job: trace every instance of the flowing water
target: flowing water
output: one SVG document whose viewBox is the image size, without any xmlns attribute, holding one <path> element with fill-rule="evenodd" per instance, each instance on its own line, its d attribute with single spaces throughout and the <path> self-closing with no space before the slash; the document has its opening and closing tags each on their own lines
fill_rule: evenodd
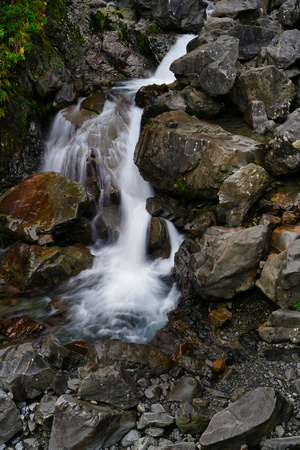
<svg viewBox="0 0 300 450">
<path fill-rule="evenodd" d="M 170 276 L 175 253 L 182 239 L 172 224 L 168 222 L 168 232 L 171 245 L 171 253 L 168 259 L 150 259 L 147 254 L 147 243 L 150 217 L 145 208 L 146 199 L 153 195 L 152 189 L 148 183 L 142 179 L 133 161 L 133 154 L 139 135 L 142 110 L 135 105 L 133 99 L 135 92 L 143 85 L 170 83 L 175 79 L 169 69 L 170 63 L 186 52 L 186 45 L 194 36 L 186 35 L 180 37 L 160 65 L 152 78 L 125 82 L 114 88 L 104 106 L 103 112 L 96 117 L 86 121 L 77 130 L 70 121 L 66 120 L 64 111 L 60 112 L 55 119 L 46 147 L 42 171 L 53 170 L 84 184 L 87 171 L 87 161 L 92 158 L 96 163 L 99 177 L 98 186 L 100 193 L 97 214 L 101 214 L 112 188 L 120 193 L 121 202 L 122 230 L 117 239 L 113 241 L 98 240 L 91 250 L 95 257 L 92 269 L 84 271 L 78 276 L 61 285 L 55 293 L 62 303 L 66 304 L 70 315 L 70 320 L 62 331 L 66 339 L 92 339 L 117 338 L 134 342 L 146 342 L 154 336 L 156 331 L 167 322 L 166 313 L 175 307 L 179 294 Z"/>
</svg>

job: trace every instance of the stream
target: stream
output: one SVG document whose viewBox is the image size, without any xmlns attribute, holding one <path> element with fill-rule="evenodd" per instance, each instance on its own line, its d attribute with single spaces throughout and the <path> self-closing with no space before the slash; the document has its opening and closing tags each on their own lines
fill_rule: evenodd
<svg viewBox="0 0 300 450">
<path fill-rule="evenodd" d="M 41 171 L 55 171 L 84 184 L 87 172 L 87 161 L 92 157 L 96 162 L 99 172 L 98 186 L 100 193 L 94 224 L 102 212 L 110 192 L 114 189 L 119 193 L 121 217 L 120 232 L 116 238 L 105 240 L 98 238 L 95 244 L 90 247 L 91 252 L 95 257 L 93 267 L 64 283 L 42 301 L 47 302 L 55 295 L 68 310 L 68 323 L 61 326 L 57 331 L 61 340 L 65 341 L 82 339 L 87 340 L 115 338 L 127 341 L 144 343 L 150 340 L 167 321 L 167 312 L 175 308 L 179 294 L 171 276 L 175 253 L 180 245 L 181 237 L 171 223 L 167 223 L 171 249 L 169 259 L 150 259 L 147 253 L 148 233 L 151 216 L 147 212 L 145 208 L 146 199 L 154 195 L 151 186 L 143 180 L 133 162 L 133 154 L 139 135 L 142 110 L 135 105 L 134 98 L 136 92 L 142 86 L 174 82 L 174 75 L 169 70 L 170 63 L 185 53 L 187 43 L 195 36 L 185 35 L 178 39 L 161 63 L 154 75 L 148 79 L 138 79 L 122 82 L 110 92 L 101 114 L 86 121 L 78 129 L 64 117 L 64 111 L 59 112 L 54 121 L 45 145 L 46 149 Z"/>
</svg>

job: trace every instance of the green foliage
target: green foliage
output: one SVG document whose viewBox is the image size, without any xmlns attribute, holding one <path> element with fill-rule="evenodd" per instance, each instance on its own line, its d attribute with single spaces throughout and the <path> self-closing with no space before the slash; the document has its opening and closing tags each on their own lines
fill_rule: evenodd
<svg viewBox="0 0 300 450">
<path fill-rule="evenodd" d="M 177 192 L 182 192 L 186 191 L 187 187 L 186 186 L 186 177 L 182 176 L 180 176 L 178 183 L 174 184 L 174 187 Z"/>
<path fill-rule="evenodd" d="M 98 11 L 95 17 L 94 21 L 96 30 L 98 31 L 99 30 L 113 31 L 114 29 L 113 23 L 112 20 L 106 15 L 102 13 L 104 12 Z"/>
<path fill-rule="evenodd" d="M 299 302 L 295 305 L 295 309 L 299 311 L 300 311 L 300 301 L 297 301 Z"/>
<path fill-rule="evenodd" d="M 9 78 L 10 72 L 14 65 L 25 59 L 25 55 L 32 47 L 32 36 L 42 30 L 46 21 L 45 14 L 46 3 L 45 0 L 2 0 L 0 11 L 0 117 L 5 115 L 5 101 L 7 101 L 9 92 L 12 88 Z"/>
</svg>

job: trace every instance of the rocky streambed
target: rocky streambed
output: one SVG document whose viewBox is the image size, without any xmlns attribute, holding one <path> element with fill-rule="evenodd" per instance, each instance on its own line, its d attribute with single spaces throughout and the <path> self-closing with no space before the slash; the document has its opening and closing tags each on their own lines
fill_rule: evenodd
<svg viewBox="0 0 300 450">
<path fill-rule="evenodd" d="M 204 4 L 185 2 L 174 12 L 162 1 L 147 5 L 139 1 L 129 4 L 126 15 L 121 1 L 117 8 L 85 3 L 85 17 L 78 32 L 87 37 L 90 20 L 101 17 L 104 24 L 85 43 L 90 52 L 83 65 L 73 59 L 68 70 L 53 68 L 31 78 L 42 102 L 54 101 L 51 107 L 62 110 L 67 123 L 77 129 L 102 113 L 108 94 L 103 86 L 119 76 L 140 76 L 154 64 L 155 45 L 162 54 L 177 31 L 198 33 L 187 47 L 187 53 L 170 64 L 177 81 L 168 85 L 142 87 L 137 93 L 136 102 L 143 108 L 142 131 L 135 149 L 134 160 L 142 176 L 154 186 L 155 194 L 147 199 L 146 208 L 151 216 L 147 248 L 149 258 L 169 258 L 170 242 L 165 219 L 172 221 L 184 236 L 175 258 L 173 275 L 181 292 L 177 308 L 167 314 L 167 323 L 147 345 L 125 342 L 115 339 L 64 342 L 56 337 L 57 326 L 70 320 L 70 305 L 52 294 L 52 288 L 92 267 L 95 258 L 88 247 L 98 239 L 116 238 L 122 230 L 118 175 L 106 190 L 99 189 L 98 177 L 111 176 L 111 166 L 101 162 L 92 139 L 83 180 L 79 183 L 56 172 L 34 173 L 34 165 L 26 165 L 26 150 L 20 166 L 16 157 L 12 188 L 0 197 L 0 232 L 3 237 L 0 270 L 1 332 L 0 363 L 0 449 L 7 449 L 162 449 L 300 449 L 300 430 L 299 193 L 299 111 L 300 9 L 297 1 L 235 1 L 219 0 L 210 18 L 206 17 Z M 19 308 L 24 297 L 34 298 L 41 288 L 49 297 L 39 318 Z M 227 131 L 218 125 L 224 117 L 243 119 L 249 126 L 247 136 Z M 134 58 L 132 53 L 136 41 L 148 50 Z M 29 127 L 39 146 L 39 127 L 33 120 Z M 88 98 L 77 107 L 73 105 L 80 90 Z M 117 112 L 123 118 L 126 99 L 120 97 Z M 173 31 L 159 41 L 157 27 Z M 104 159 L 109 157 L 106 144 L 98 152 Z M 16 173 L 28 176 L 15 185 Z M 82 10 L 74 2 L 74 18 Z M 108 135 L 114 139 L 115 130 L 110 127 Z M 95 76 L 100 66 L 103 78 Z"/>
</svg>

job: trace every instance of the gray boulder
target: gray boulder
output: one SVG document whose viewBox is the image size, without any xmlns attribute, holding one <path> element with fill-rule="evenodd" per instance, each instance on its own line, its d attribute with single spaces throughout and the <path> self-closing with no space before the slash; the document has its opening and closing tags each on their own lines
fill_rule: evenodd
<svg viewBox="0 0 300 450">
<path fill-rule="evenodd" d="M 296 239 L 284 251 L 277 255 L 269 257 L 269 258 L 264 265 L 260 278 L 257 283 L 257 285 L 266 296 L 283 308 L 296 305 L 299 300 L 300 292 L 300 240 Z"/>
<path fill-rule="evenodd" d="M 275 175 L 279 175 L 296 172 L 300 169 L 300 107 L 290 114 L 287 120 L 282 125 L 277 128 L 276 135 L 269 145 L 270 150 L 267 156 L 267 167 L 270 172 Z"/>
<path fill-rule="evenodd" d="M 218 194 L 220 206 L 226 210 L 226 225 L 229 227 L 239 226 L 246 218 L 248 212 L 251 207 L 262 195 L 266 190 L 269 185 L 269 177 L 266 171 L 260 166 L 252 163 L 243 167 L 225 180 Z"/>
<path fill-rule="evenodd" d="M 17 433 L 22 429 L 22 423 L 20 415 L 17 408 L 15 404 L 8 394 L 1 389 L 0 390 L 0 445 L 4 444 Z"/>
<path fill-rule="evenodd" d="M 27 399 L 31 399 L 42 394 L 44 390 L 52 388 L 55 392 L 60 394 L 62 390 L 66 387 L 66 380 L 62 374 L 57 374 L 53 369 L 42 357 L 38 355 L 32 343 L 24 343 L 19 345 L 4 347 L 0 352 L 0 381 L 4 380 L 11 390 L 14 397 L 17 401 L 23 401 Z"/>
<path fill-rule="evenodd" d="M 39 404 L 35 414 L 35 419 L 38 424 L 42 426 L 44 430 L 51 430 L 52 425 L 55 411 L 55 406 L 58 399 L 58 397 L 54 395 L 51 395 L 45 394 L 42 398 Z"/>
<path fill-rule="evenodd" d="M 202 298 L 210 300 L 214 299 L 216 300 L 233 298 L 236 294 L 247 290 L 254 286 L 258 265 L 260 260 L 265 252 L 268 241 L 269 231 L 267 227 L 260 225 L 248 229 L 240 228 L 235 228 L 212 227 L 207 230 L 202 237 L 193 244 L 187 247 L 184 241 L 175 257 L 175 271 L 179 280 L 186 278 L 191 279 L 196 289 Z"/>
<path fill-rule="evenodd" d="M 53 101 L 52 106 L 54 108 L 58 110 L 59 110 L 70 105 L 76 101 L 78 97 L 78 93 L 75 85 L 70 83 L 66 84 L 64 84 L 61 88 L 56 94 Z"/>
<path fill-rule="evenodd" d="M 179 195 L 184 191 L 194 195 L 199 195 L 210 198 L 217 198 L 217 193 L 225 179 L 239 168 L 253 162 L 261 151 L 261 144 L 248 138 L 230 134 L 219 127 L 200 120 L 185 113 L 174 111 L 165 113 L 150 120 L 143 130 L 141 134 L 135 150 L 134 160 L 142 176 L 160 190 L 169 193 L 175 193 Z"/>
<path fill-rule="evenodd" d="M 295 87 L 291 80 L 288 79 L 284 71 L 279 69 L 273 65 L 261 67 L 248 70 L 240 74 L 235 83 L 233 88 L 230 93 L 230 97 L 232 101 L 242 113 L 245 113 L 247 105 L 254 100 L 258 100 L 263 101 L 268 118 L 275 120 L 285 120 L 289 112 L 290 106 L 295 94 Z"/>
<path fill-rule="evenodd" d="M 282 24 L 287 27 L 293 27 L 299 22 L 300 18 L 300 4 L 299 0 L 287 0 L 282 4 L 278 11 L 278 21 Z"/>
<path fill-rule="evenodd" d="M 206 119 L 220 115 L 224 111 L 224 106 L 222 102 L 217 99 L 210 96 L 205 92 L 198 90 L 191 86 L 188 86 L 182 90 L 181 94 L 185 101 L 186 107 L 186 112 L 193 115 L 197 115 L 198 118 Z"/>
<path fill-rule="evenodd" d="M 201 448 L 212 450 L 229 450 L 239 449 L 242 444 L 252 447 L 260 443 L 262 437 L 272 431 L 274 427 L 280 423 L 285 422 L 291 417 L 293 410 L 293 406 L 281 394 L 276 392 L 273 388 L 258 388 L 244 396 L 220 412 L 214 415 L 210 422 L 208 427 L 202 435 L 200 439 Z"/>
<path fill-rule="evenodd" d="M 135 0 L 135 7 L 142 17 L 152 20 L 158 25 L 163 28 L 172 29 L 178 31 L 191 32 L 198 33 L 201 29 L 206 15 L 205 11 L 207 6 L 204 1 L 186 0 L 181 1 L 177 0 L 170 2 L 166 0 Z"/>
<path fill-rule="evenodd" d="M 79 401 L 70 395 L 63 395 L 58 400 L 56 404 L 54 417 L 49 444 L 49 450 L 62 450 L 66 448 L 69 450 L 85 449 L 90 450 L 97 448 L 105 448 L 116 443 L 131 429 L 135 427 L 135 419 L 136 413 L 133 411 L 128 411 L 122 412 L 114 408 L 107 406 L 94 405 L 88 402 Z"/>
<path fill-rule="evenodd" d="M 228 34 L 238 39 L 239 41 L 239 45 L 238 60 L 246 60 L 250 59 L 254 57 L 260 52 L 261 48 L 270 44 L 272 40 L 276 35 L 275 32 L 261 26 L 237 25 L 230 30 Z"/>
<path fill-rule="evenodd" d="M 116 407 L 124 409 L 128 409 L 136 405 L 139 401 L 135 381 L 128 372 L 122 368 L 118 368 L 112 366 L 108 366 L 102 369 L 98 369 L 85 377 L 80 384 L 78 392 L 79 395 L 86 400 L 91 400 L 100 401 L 103 403 L 108 403 Z"/>
<path fill-rule="evenodd" d="M 61 77 L 58 75 L 54 69 L 50 69 L 46 72 L 36 80 L 35 85 L 38 92 L 40 96 L 44 99 L 46 99 L 52 96 L 55 92 L 61 88 L 63 84 L 62 81 Z"/>
<path fill-rule="evenodd" d="M 234 83 L 236 76 L 236 63 L 238 55 L 238 39 L 226 35 L 222 35 L 212 42 L 205 43 L 175 61 L 171 64 L 170 69 L 175 75 L 179 82 L 185 85 L 190 84 L 195 87 L 204 90 L 209 96 L 216 96 L 228 93 L 231 89 Z"/>
<path fill-rule="evenodd" d="M 186 402 L 191 403 L 194 398 L 201 397 L 203 393 L 203 389 L 199 382 L 195 378 L 191 377 L 182 377 L 167 397 L 167 401 L 173 401 Z"/>
<path fill-rule="evenodd" d="M 258 0 L 219 0 L 216 4 L 212 14 L 213 17 L 229 17 L 235 19 L 239 19 L 243 23 L 247 23 L 251 24 L 252 21 L 258 18 L 264 14 L 265 10 L 264 6 L 262 2 Z"/>
<path fill-rule="evenodd" d="M 285 69 L 291 66 L 300 59 L 300 30 L 296 29 L 288 30 L 277 36 L 273 40 L 270 45 L 266 46 L 266 60 L 269 65 L 274 65 L 281 69 Z"/>
<path fill-rule="evenodd" d="M 289 341 L 293 343 L 300 344 L 300 311 L 284 309 L 280 309 L 273 312 L 265 323 L 259 327 L 258 331 L 261 339 L 269 343 L 278 343 L 285 342 Z"/>
</svg>

